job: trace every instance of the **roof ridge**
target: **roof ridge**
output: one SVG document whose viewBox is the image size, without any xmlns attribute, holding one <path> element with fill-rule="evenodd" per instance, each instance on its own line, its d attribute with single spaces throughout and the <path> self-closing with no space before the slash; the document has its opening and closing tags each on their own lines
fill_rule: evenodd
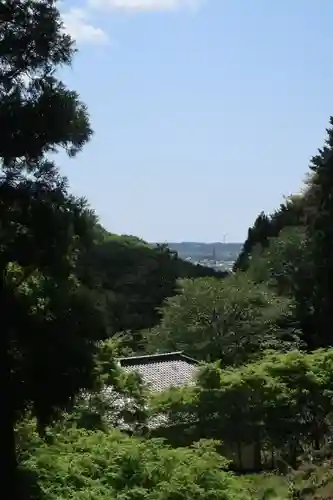
<svg viewBox="0 0 333 500">
<path fill-rule="evenodd" d="M 162 356 L 178 355 L 183 354 L 183 351 L 173 351 L 175 352 L 159 353 L 153 354 L 139 355 L 126 357 L 122 357 L 118 358 L 119 360 L 143 358 L 150 358 Z"/>
<path fill-rule="evenodd" d="M 194 364 L 198 364 L 198 361 L 183 354 L 183 351 L 174 351 L 176 352 L 162 353 L 152 354 L 148 355 L 144 355 L 125 357 L 117 358 L 117 361 L 121 364 L 132 364 L 135 362 L 139 363 L 143 363 L 149 360 L 153 362 L 159 360 L 163 361 L 166 360 L 171 360 L 174 358 L 179 358 L 185 360 Z"/>
</svg>

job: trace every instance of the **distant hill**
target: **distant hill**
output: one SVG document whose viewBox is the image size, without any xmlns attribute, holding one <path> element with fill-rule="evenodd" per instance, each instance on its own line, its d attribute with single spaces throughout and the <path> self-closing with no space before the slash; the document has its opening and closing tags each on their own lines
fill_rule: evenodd
<svg viewBox="0 0 333 500">
<path fill-rule="evenodd" d="M 182 259 L 190 258 L 193 260 L 197 260 L 212 259 L 220 261 L 233 261 L 237 259 L 242 247 L 242 243 L 227 243 L 215 242 L 211 243 L 193 242 L 168 242 L 167 244 L 170 249 L 177 252 Z"/>
</svg>

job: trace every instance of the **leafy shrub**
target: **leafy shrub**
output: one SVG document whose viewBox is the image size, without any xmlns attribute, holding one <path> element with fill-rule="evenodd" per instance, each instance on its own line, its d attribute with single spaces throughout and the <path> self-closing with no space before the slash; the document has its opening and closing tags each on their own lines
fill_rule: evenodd
<svg viewBox="0 0 333 500">
<path fill-rule="evenodd" d="M 226 470 L 227 461 L 216 452 L 212 441 L 202 441 L 189 448 L 173 449 L 165 445 L 162 440 L 145 440 L 128 436 L 116 430 L 106 433 L 99 431 L 92 432 L 81 429 L 70 429 L 53 436 L 53 442 L 47 444 L 41 441 L 34 448 L 23 464 L 25 469 L 35 474 L 39 490 L 47 500 L 100 500 L 104 499 L 131 500 L 232 500 L 248 498 L 246 491 L 239 480 Z"/>
</svg>

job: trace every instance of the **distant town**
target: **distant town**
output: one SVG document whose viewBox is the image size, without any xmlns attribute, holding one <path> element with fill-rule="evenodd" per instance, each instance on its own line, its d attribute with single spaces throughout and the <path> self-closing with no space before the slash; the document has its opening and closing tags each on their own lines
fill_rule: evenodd
<svg viewBox="0 0 333 500">
<path fill-rule="evenodd" d="M 234 263 L 240 252 L 242 247 L 242 243 L 229 243 L 215 242 L 211 243 L 193 242 L 181 242 L 177 243 L 171 242 L 167 242 L 170 249 L 178 253 L 179 257 L 194 264 L 198 264 L 216 269 L 222 271 L 224 270 L 231 271 Z"/>
</svg>

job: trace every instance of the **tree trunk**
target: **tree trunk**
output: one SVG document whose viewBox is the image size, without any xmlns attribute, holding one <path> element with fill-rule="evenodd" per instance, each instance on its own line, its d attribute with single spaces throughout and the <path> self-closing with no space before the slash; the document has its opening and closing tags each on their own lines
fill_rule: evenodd
<svg viewBox="0 0 333 500">
<path fill-rule="evenodd" d="M 10 343 L 9 338 L 10 332 L 10 328 L 8 319 L 10 318 L 10 308 L 5 296 L 3 273 L 0 277 L 0 399 L 1 403 L 0 416 L 0 480 L 2 495 L 6 500 L 23 500 L 19 495 L 19 483 L 17 461 L 15 439 L 15 431 L 14 398 L 12 387 L 10 353 L 9 349 Z"/>
<path fill-rule="evenodd" d="M 238 463 L 238 467 L 240 471 L 243 471 L 243 452 L 244 446 L 237 438 L 237 449 Z"/>
<path fill-rule="evenodd" d="M 256 427 L 254 434 L 255 439 L 254 440 L 254 467 L 256 471 L 260 471 L 262 467 L 261 453 L 262 453 L 261 432 L 261 431 L 260 427 Z"/>
<path fill-rule="evenodd" d="M 276 467 L 275 450 L 273 445 L 272 444 L 271 453 L 271 468 L 273 471 Z"/>
</svg>

